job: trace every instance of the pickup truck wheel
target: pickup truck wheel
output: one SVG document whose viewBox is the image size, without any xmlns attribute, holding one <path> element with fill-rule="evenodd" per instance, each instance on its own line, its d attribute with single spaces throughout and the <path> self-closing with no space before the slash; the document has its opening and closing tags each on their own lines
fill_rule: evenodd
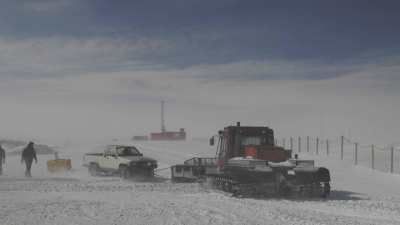
<svg viewBox="0 0 400 225">
<path fill-rule="evenodd" d="M 97 164 L 92 163 L 92 164 L 89 165 L 89 174 L 92 176 L 98 176 L 99 172 L 99 168 Z"/>
<path fill-rule="evenodd" d="M 323 198 L 327 198 L 329 196 L 330 192 L 330 186 L 329 182 L 325 182 L 324 185 L 323 189 L 323 193 L 321 197 Z"/>
<path fill-rule="evenodd" d="M 130 177 L 130 172 L 127 166 L 121 166 L 120 165 L 119 170 L 120 177 L 126 179 Z"/>
</svg>

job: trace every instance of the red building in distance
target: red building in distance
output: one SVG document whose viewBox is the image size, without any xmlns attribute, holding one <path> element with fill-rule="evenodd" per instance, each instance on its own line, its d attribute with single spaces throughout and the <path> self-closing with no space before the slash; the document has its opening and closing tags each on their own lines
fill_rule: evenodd
<svg viewBox="0 0 400 225">
<path fill-rule="evenodd" d="M 165 131 L 158 133 L 152 133 L 150 134 L 151 140 L 186 140 L 186 133 L 184 129 L 182 128 L 178 131 Z"/>
<path fill-rule="evenodd" d="M 155 132 L 150 134 L 150 139 L 153 140 L 170 140 L 175 141 L 182 140 L 186 140 L 186 133 L 184 129 L 185 128 L 180 128 L 179 131 L 166 131 L 166 130 L 164 122 L 164 101 L 161 101 L 161 132 Z"/>
</svg>

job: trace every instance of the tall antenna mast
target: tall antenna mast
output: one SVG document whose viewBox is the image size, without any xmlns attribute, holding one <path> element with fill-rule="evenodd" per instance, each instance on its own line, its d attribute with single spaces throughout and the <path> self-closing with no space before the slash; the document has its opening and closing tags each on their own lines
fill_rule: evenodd
<svg viewBox="0 0 400 225">
<path fill-rule="evenodd" d="M 161 103 L 161 131 L 164 133 L 166 131 L 164 121 L 164 100 L 162 100 Z"/>
</svg>

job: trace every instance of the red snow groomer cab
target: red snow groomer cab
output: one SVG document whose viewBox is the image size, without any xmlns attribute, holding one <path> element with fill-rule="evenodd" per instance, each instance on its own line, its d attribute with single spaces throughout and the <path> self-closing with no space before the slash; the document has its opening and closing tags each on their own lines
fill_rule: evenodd
<svg viewBox="0 0 400 225">
<path fill-rule="evenodd" d="M 219 167 L 222 168 L 226 162 L 233 158 L 239 157 L 264 160 L 277 163 L 286 161 L 291 158 L 291 150 L 286 150 L 282 147 L 274 145 L 274 135 L 273 130 L 268 127 L 258 127 L 240 126 L 239 121 L 236 126 L 229 126 L 220 131 L 218 136 L 219 136 L 217 149 L 218 163 Z M 209 143 L 214 146 L 214 138 L 212 138 Z"/>
</svg>

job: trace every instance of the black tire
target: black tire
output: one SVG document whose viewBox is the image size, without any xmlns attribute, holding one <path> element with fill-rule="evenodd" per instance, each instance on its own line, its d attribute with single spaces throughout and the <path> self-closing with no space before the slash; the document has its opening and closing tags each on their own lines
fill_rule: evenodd
<svg viewBox="0 0 400 225">
<path fill-rule="evenodd" d="M 323 192 L 323 193 L 321 197 L 323 198 L 327 198 L 330 194 L 331 188 L 330 189 L 330 184 L 331 183 L 328 182 L 324 183 Z"/>
<path fill-rule="evenodd" d="M 98 176 L 99 174 L 99 168 L 97 164 L 93 163 L 92 162 L 89 166 L 89 174 L 92 176 Z"/>
<path fill-rule="evenodd" d="M 121 178 L 126 179 L 130 178 L 131 174 L 130 175 L 130 171 L 127 166 L 123 165 L 122 164 L 119 168 L 119 174 Z"/>
</svg>

